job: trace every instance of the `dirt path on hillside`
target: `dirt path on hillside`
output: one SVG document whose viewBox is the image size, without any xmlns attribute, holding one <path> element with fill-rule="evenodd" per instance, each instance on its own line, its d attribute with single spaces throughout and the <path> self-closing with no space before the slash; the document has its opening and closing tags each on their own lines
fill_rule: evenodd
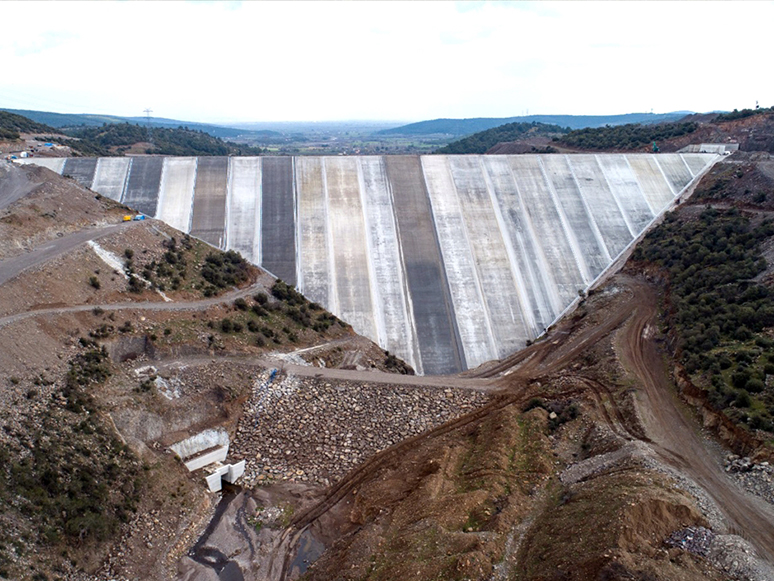
<svg viewBox="0 0 774 581">
<path fill-rule="evenodd" d="M 270 353 L 258 356 L 227 356 L 209 357 L 193 356 L 152 362 L 160 370 L 174 367 L 207 365 L 216 362 L 231 362 L 263 369 L 277 369 L 293 376 L 328 380 L 349 381 L 359 383 L 375 383 L 440 389 L 449 388 L 458 388 L 486 392 L 496 391 L 501 388 L 491 380 L 448 376 L 426 376 L 406 375 L 375 370 L 356 370 L 298 365 L 273 357 Z M 291 352 L 282 355 L 295 353 Z"/>
<path fill-rule="evenodd" d="M 0 209 L 4 209 L 17 200 L 25 196 L 41 185 L 42 181 L 36 181 L 32 180 L 27 172 L 17 171 L 11 162 L 0 164 L 0 176 L 2 176 L 2 187 L 0 187 Z"/>
<path fill-rule="evenodd" d="M 623 361 L 640 378 L 642 390 L 639 394 L 638 403 L 646 432 L 662 460 L 690 477 L 708 493 L 728 520 L 729 532 L 744 537 L 754 545 L 762 557 L 774 564 L 774 509 L 767 503 L 746 493 L 727 477 L 718 459 L 714 458 L 700 434 L 695 420 L 689 418 L 678 399 L 665 368 L 663 359 L 653 338 L 655 334 L 655 319 L 658 309 L 655 293 L 646 284 L 629 279 L 628 283 L 634 292 L 636 311 L 623 330 L 620 340 Z"/>
<path fill-rule="evenodd" d="M 81 230 L 43 243 L 33 250 L 7 259 L 0 262 L 0 284 L 3 284 L 28 269 L 49 261 L 56 257 L 71 251 L 87 241 L 95 240 L 116 232 L 120 229 L 125 229 L 135 226 L 139 222 L 128 222 Z"/>
<path fill-rule="evenodd" d="M 101 309 L 105 311 L 124 311 L 128 310 L 141 311 L 191 311 L 204 310 L 213 306 L 232 302 L 236 299 L 250 296 L 260 291 L 265 291 L 265 286 L 259 282 L 248 287 L 232 291 L 216 297 L 194 301 L 172 302 L 134 302 L 93 304 L 33 310 L 0 317 L 0 327 L 26 319 L 35 317 L 50 316 Z"/>
</svg>

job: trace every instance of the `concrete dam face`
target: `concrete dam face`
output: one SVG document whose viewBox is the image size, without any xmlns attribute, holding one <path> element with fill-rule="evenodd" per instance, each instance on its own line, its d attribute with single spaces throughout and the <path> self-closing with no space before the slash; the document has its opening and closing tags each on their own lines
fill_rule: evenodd
<svg viewBox="0 0 774 581">
<path fill-rule="evenodd" d="M 512 155 L 506 156 L 224 157 L 49 158 L 28 160 L 75 178 L 83 185 L 223 249 L 233 249 L 290 284 L 350 324 L 356 330 L 407 361 L 421 374 L 453 373 L 511 354 L 542 333 L 609 265 L 719 157 L 697 154 Z"/>
</svg>

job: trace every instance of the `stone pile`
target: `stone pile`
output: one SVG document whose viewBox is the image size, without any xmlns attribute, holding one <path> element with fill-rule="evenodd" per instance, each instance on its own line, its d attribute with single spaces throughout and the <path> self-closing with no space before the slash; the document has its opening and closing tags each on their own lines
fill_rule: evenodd
<svg viewBox="0 0 774 581">
<path fill-rule="evenodd" d="M 713 531 L 704 527 L 699 526 L 695 527 L 689 527 L 674 532 L 667 538 L 666 543 L 670 547 L 682 549 L 694 554 L 706 557 L 709 553 L 712 542 L 716 535 Z"/>
<path fill-rule="evenodd" d="M 755 463 L 748 457 L 740 457 L 736 455 L 728 455 L 725 460 L 725 469 L 734 480 L 749 492 L 758 496 L 770 503 L 774 504 L 774 468 L 767 462 Z"/>
<path fill-rule="evenodd" d="M 243 482 L 247 487 L 279 480 L 297 481 L 328 485 L 375 453 L 403 440 L 421 433 L 483 405 L 489 397 L 482 393 L 458 389 L 423 388 L 286 376 L 278 376 L 270 382 L 268 372 L 256 380 L 252 394 L 244 409 L 231 450 L 233 460 L 245 459 L 247 464 Z"/>
</svg>

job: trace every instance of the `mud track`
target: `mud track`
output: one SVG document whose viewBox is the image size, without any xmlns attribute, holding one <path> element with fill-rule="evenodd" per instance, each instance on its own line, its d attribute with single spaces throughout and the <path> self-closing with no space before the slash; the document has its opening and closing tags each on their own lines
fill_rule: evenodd
<svg viewBox="0 0 774 581">
<path fill-rule="evenodd" d="M 774 511 L 769 504 L 744 492 L 726 476 L 719 461 L 713 457 L 699 433 L 697 423 L 687 416 L 684 407 L 678 400 L 653 336 L 657 305 L 656 294 L 644 283 L 628 278 L 628 285 L 634 291 L 636 311 L 625 328 L 619 344 L 623 361 L 639 379 L 641 387 L 639 406 L 647 435 L 652 439 L 656 452 L 664 462 L 689 476 L 709 494 L 727 519 L 730 533 L 741 536 L 753 544 L 763 558 L 774 564 Z"/>
<path fill-rule="evenodd" d="M 274 557 L 283 561 L 278 579 L 285 580 L 295 543 L 306 528 L 348 496 L 351 492 L 390 464 L 399 462 L 406 452 L 427 440 L 438 437 L 478 421 L 507 406 L 527 402 L 529 381 L 562 370 L 588 347 L 615 331 L 622 361 L 638 380 L 637 406 L 645 427 L 632 424 L 621 410 L 612 391 L 597 379 L 577 373 L 570 373 L 581 385 L 557 396 L 565 397 L 582 393 L 590 395 L 592 403 L 612 430 L 626 440 L 640 440 L 650 444 L 664 463 L 689 476 L 715 501 L 727 520 L 730 533 L 739 535 L 751 542 L 763 558 L 774 564 L 774 510 L 765 502 L 746 493 L 727 477 L 719 460 L 714 457 L 700 435 L 697 423 L 687 415 L 673 387 L 654 336 L 658 304 L 655 292 L 647 283 L 619 274 L 618 282 L 628 288 L 633 296 L 628 300 L 620 300 L 600 323 L 578 330 L 573 318 L 559 324 L 547 339 L 537 343 L 487 369 L 465 373 L 465 377 L 488 378 L 501 389 L 488 404 L 464 416 L 378 453 L 335 484 L 313 505 L 297 515 L 284 535 L 283 544 L 287 551 Z"/>
</svg>

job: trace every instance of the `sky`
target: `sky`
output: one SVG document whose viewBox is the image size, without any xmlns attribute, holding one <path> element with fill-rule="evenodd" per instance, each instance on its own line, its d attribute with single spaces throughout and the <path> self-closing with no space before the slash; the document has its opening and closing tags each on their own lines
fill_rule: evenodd
<svg viewBox="0 0 774 581">
<path fill-rule="evenodd" d="M 201 122 L 382 120 L 409 121 L 447 117 L 505 117 L 529 114 L 615 114 L 631 112 L 705 111 L 774 105 L 774 77 L 770 69 L 774 2 L 282 2 L 3 2 L 0 11 L 5 25 L 0 36 L 0 108 L 140 116 L 149 107 L 154 116 Z"/>
</svg>

